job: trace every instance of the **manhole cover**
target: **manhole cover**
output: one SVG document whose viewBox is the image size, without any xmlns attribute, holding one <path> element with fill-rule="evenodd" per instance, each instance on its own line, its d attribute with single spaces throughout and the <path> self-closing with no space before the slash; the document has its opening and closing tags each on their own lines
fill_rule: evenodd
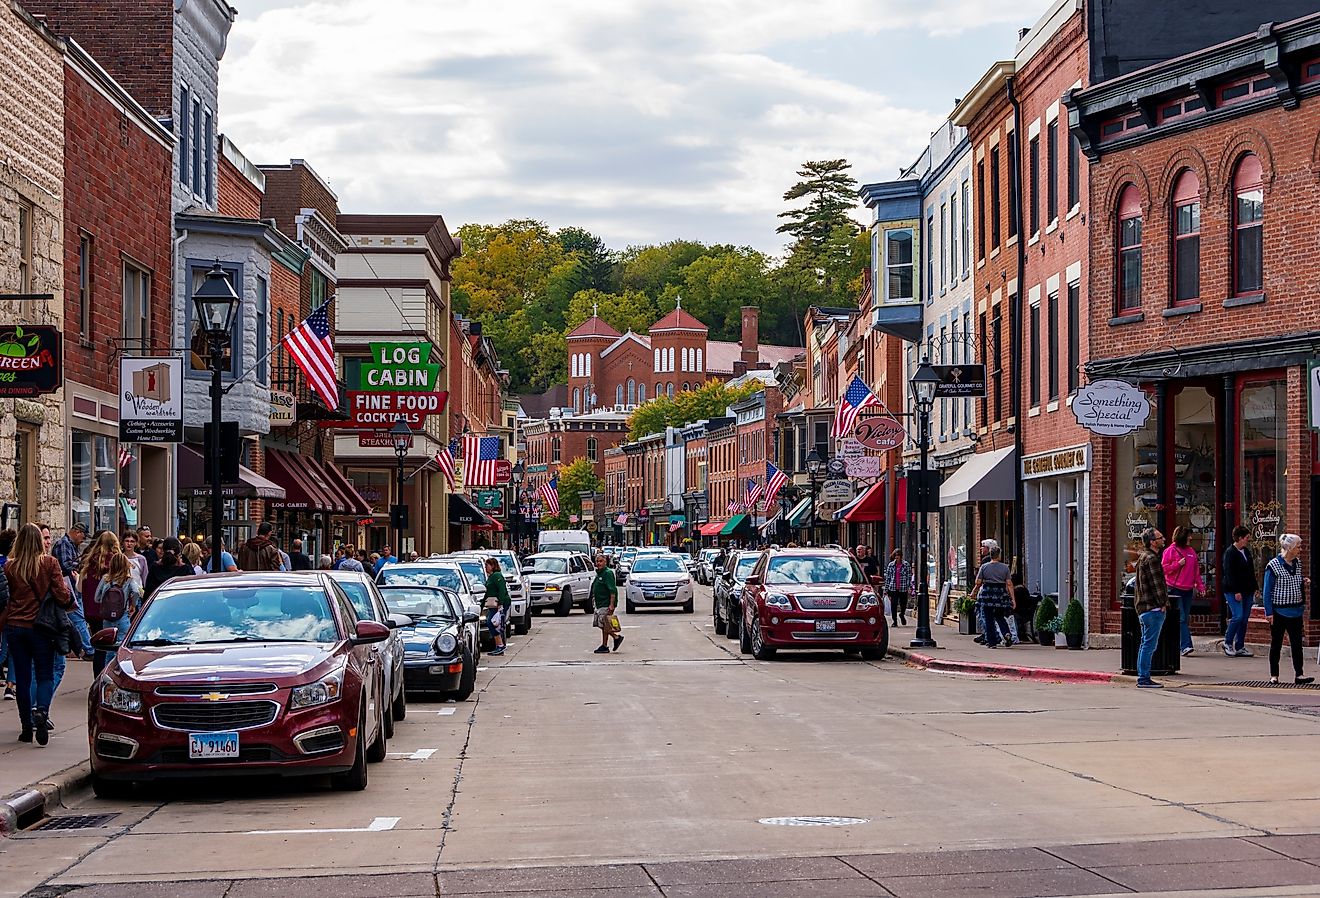
<svg viewBox="0 0 1320 898">
<path fill-rule="evenodd" d="M 788 826 L 831 826 L 835 827 L 859 825 L 868 823 L 869 819 L 865 818 L 830 816 L 790 816 L 788 817 L 778 817 L 762 818 L 758 822 L 765 825 Z"/>
<path fill-rule="evenodd" d="M 37 825 L 34 829 L 44 832 L 63 830 L 75 830 L 97 828 L 105 825 L 110 821 L 118 817 L 119 813 L 109 813 L 108 814 L 74 815 L 49 818 Z"/>
</svg>

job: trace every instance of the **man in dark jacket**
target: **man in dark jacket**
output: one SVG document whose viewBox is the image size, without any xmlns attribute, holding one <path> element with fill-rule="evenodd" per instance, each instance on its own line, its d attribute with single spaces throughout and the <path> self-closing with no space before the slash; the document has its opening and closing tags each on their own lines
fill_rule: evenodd
<svg viewBox="0 0 1320 898">
<path fill-rule="evenodd" d="M 270 538 L 273 528 L 272 523 L 264 522 L 258 526 L 258 535 L 248 540 L 240 547 L 236 561 L 240 571 L 277 571 L 281 569 L 282 560 L 278 549 Z"/>
<path fill-rule="evenodd" d="M 301 539 L 293 539 L 291 546 L 291 550 L 289 554 L 290 560 L 290 570 L 295 571 L 303 571 L 312 569 L 312 562 L 310 557 L 303 552 L 303 543 Z"/>
<path fill-rule="evenodd" d="M 1169 601 L 1169 594 L 1161 559 L 1165 538 L 1158 529 L 1148 528 L 1142 532 L 1143 551 L 1136 564 L 1135 576 L 1135 609 L 1140 620 L 1141 639 L 1137 660 L 1137 686 L 1143 688 L 1162 688 L 1162 684 L 1156 683 L 1151 679 L 1151 670 L 1154 654 L 1163 626 Z"/>
<path fill-rule="evenodd" d="M 1224 655 L 1231 657 L 1251 657 L 1253 653 L 1246 649 L 1244 643 L 1248 619 L 1259 588 L 1254 559 L 1248 547 L 1251 537 L 1248 527 L 1238 525 L 1233 532 L 1234 541 L 1224 552 L 1222 563 L 1224 597 L 1231 614 L 1223 644 Z"/>
</svg>

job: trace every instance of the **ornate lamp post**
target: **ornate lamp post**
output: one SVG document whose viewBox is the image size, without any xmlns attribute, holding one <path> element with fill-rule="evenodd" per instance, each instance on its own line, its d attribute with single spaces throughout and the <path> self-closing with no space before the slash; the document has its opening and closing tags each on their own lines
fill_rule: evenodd
<svg viewBox="0 0 1320 898">
<path fill-rule="evenodd" d="M 817 448 L 813 447 L 804 462 L 810 479 L 811 493 L 811 501 L 809 518 L 808 541 L 814 543 L 815 541 L 817 516 L 817 504 L 820 476 L 825 467 L 825 461 L 820 454 Z"/>
<path fill-rule="evenodd" d="M 406 506 L 403 500 L 404 474 L 404 466 L 412 436 L 412 431 L 402 416 L 399 416 L 389 432 L 397 460 L 395 492 L 396 502 L 392 509 L 391 516 L 395 531 L 394 542 L 394 551 L 401 558 L 403 532 L 405 524 Z"/>
<path fill-rule="evenodd" d="M 911 647 L 934 647 L 936 643 L 932 636 L 930 624 L 928 562 L 929 546 L 929 473 L 928 464 L 930 419 L 939 377 L 927 358 L 923 357 L 910 382 L 911 395 L 917 406 L 920 456 L 920 485 L 918 506 L 920 514 L 917 576 L 919 580 L 916 629 Z"/>
<path fill-rule="evenodd" d="M 511 472 L 511 482 L 508 505 L 510 513 L 509 520 L 513 531 L 511 535 L 512 547 L 516 550 L 519 546 L 522 529 L 522 518 L 521 487 L 526 475 L 525 465 L 522 460 L 518 460 L 514 465 Z"/>
<path fill-rule="evenodd" d="M 208 353 L 208 365 L 211 371 L 211 413 L 210 466 L 208 474 L 211 490 L 212 542 L 212 572 L 222 572 L 221 551 L 223 540 L 223 520 L 221 442 L 221 420 L 222 376 L 225 360 L 225 349 L 229 345 L 232 326 L 236 312 L 241 302 L 232 285 L 229 275 L 217 260 L 200 287 L 193 295 L 197 325 L 206 338 Z"/>
</svg>

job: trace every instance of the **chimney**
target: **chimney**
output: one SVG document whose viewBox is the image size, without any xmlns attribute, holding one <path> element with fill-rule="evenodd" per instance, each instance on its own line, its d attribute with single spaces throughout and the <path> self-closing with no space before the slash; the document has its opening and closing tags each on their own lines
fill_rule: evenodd
<svg viewBox="0 0 1320 898">
<path fill-rule="evenodd" d="M 759 307 L 753 306 L 743 306 L 741 310 L 742 322 L 740 359 L 748 369 L 755 369 L 759 362 Z"/>
</svg>

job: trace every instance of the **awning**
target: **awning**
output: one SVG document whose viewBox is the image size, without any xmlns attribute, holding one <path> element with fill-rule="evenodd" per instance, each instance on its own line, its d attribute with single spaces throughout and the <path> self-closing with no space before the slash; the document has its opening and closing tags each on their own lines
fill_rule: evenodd
<svg viewBox="0 0 1320 898">
<path fill-rule="evenodd" d="M 725 521 L 711 521 L 701 526 L 699 532 L 701 536 L 711 537 L 712 536 L 718 536 L 721 532 L 725 525 Z"/>
<path fill-rule="evenodd" d="M 344 497 L 347 501 L 348 513 L 359 517 L 372 515 L 372 508 L 358 492 L 355 487 L 345 476 L 336 465 L 329 463 L 322 463 L 323 468 L 329 480 Z"/>
<path fill-rule="evenodd" d="M 745 525 L 748 521 L 748 515 L 744 514 L 737 514 L 728 520 L 718 534 L 724 536 L 732 535 L 738 528 Z"/>
<path fill-rule="evenodd" d="M 494 532 L 503 532 L 505 528 L 499 520 L 491 518 L 489 524 L 481 524 L 473 525 L 473 530 L 486 530 Z"/>
<path fill-rule="evenodd" d="M 1016 464 L 1015 447 L 1010 447 L 973 455 L 940 487 L 940 505 L 944 507 L 984 501 L 1012 501 L 1015 497 L 1015 480 Z"/>
<path fill-rule="evenodd" d="M 473 525 L 488 526 L 493 519 L 481 512 L 465 495 L 455 493 L 448 496 L 449 524 L 458 526 Z"/>
<path fill-rule="evenodd" d="M 801 528 L 809 526 L 809 513 L 812 503 L 812 497 L 808 496 L 799 501 L 789 512 L 787 520 L 790 527 L 795 528 Z"/>
<path fill-rule="evenodd" d="M 885 485 L 883 481 L 873 485 L 834 515 L 836 520 L 843 520 L 853 523 L 872 523 L 882 521 L 886 519 L 885 508 Z"/>
<path fill-rule="evenodd" d="M 178 451 L 178 490 L 181 495 L 196 497 L 211 496 L 204 458 L 201 453 L 187 445 L 180 445 Z M 284 500 L 287 491 L 281 486 L 257 474 L 249 468 L 239 465 L 240 482 L 233 484 L 224 484 L 221 491 L 223 497 L 243 499 L 265 499 Z"/>
<path fill-rule="evenodd" d="M 273 508 L 316 510 L 334 513 L 347 513 L 346 501 L 330 485 L 318 462 L 313 459 L 274 449 L 266 449 L 267 472 L 272 480 L 284 488 L 286 494 L 283 500 L 270 503 Z"/>
<path fill-rule="evenodd" d="M 783 510 L 777 510 L 775 514 L 758 527 L 759 532 L 763 535 L 767 534 L 770 530 L 779 520 Z"/>
</svg>

